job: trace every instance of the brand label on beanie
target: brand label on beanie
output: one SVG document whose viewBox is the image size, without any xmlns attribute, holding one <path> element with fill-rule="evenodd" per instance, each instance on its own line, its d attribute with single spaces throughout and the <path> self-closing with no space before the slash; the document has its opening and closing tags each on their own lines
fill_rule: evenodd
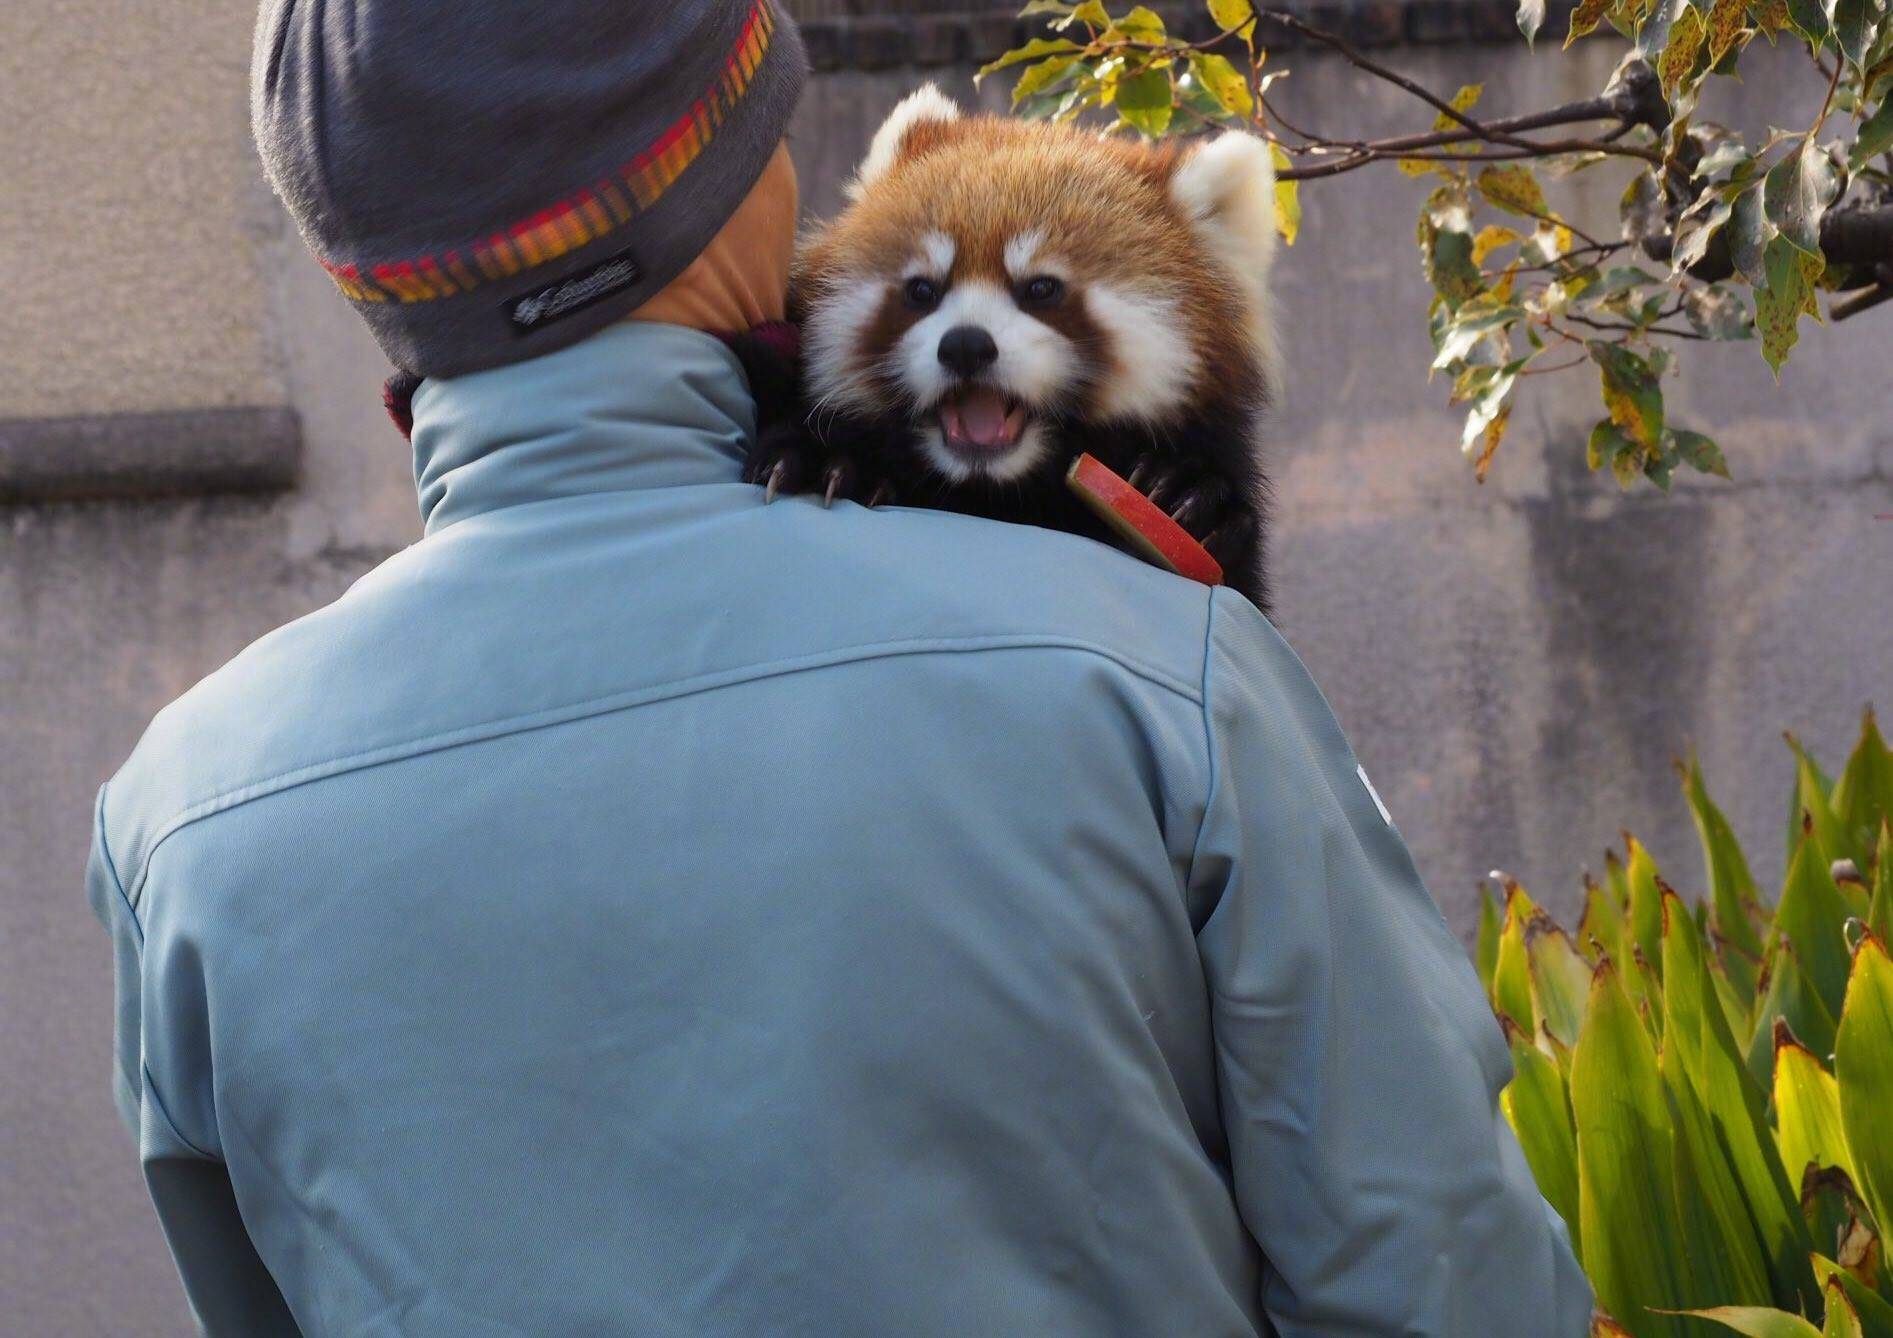
<svg viewBox="0 0 1893 1338">
<path fill-rule="evenodd" d="M 512 300 L 503 308 L 517 335 L 527 335 L 553 322 L 582 310 L 635 284 L 642 276 L 642 271 L 628 251 L 621 251 L 576 274 Z"/>
</svg>

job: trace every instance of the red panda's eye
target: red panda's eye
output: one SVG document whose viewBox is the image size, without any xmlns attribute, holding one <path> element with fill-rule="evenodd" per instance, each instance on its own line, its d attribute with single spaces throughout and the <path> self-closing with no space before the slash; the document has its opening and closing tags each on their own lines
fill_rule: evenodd
<svg viewBox="0 0 1893 1338">
<path fill-rule="evenodd" d="M 918 308 L 932 308 L 940 299 L 940 291 L 935 283 L 923 277 L 916 277 L 909 280 L 905 286 L 905 295 L 909 303 Z"/>
<path fill-rule="evenodd" d="M 1019 299 L 1023 304 L 1038 305 L 1048 305 L 1057 301 L 1064 295 L 1064 284 L 1053 276 L 1037 276 L 1025 282 L 1019 289 Z"/>
</svg>

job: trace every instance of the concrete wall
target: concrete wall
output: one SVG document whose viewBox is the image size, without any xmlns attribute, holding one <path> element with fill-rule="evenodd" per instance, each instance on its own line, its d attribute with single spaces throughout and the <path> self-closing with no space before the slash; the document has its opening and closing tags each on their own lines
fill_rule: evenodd
<svg viewBox="0 0 1893 1338">
<path fill-rule="evenodd" d="M 1420 187 L 1387 171 L 1310 188 L 1304 240 L 1282 258 L 1282 306 L 1293 388 L 1274 433 L 1280 620 L 1323 684 L 1442 902 L 1466 926 L 1472 879 L 1502 864 L 1560 908 L 1622 824 L 1633 823 L 1686 889 L 1699 885 L 1693 840 L 1668 765 L 1691 739 L 1765 878 L 1776 878 L 1788 773 L 1777 731 L 1789 727 L 1837 762 L 1865 699 L 1893 703 L 1893 522 L 1893 433 L 1885 417 L 1886 318 L 1810 334 L 1780 391 L 1766 383 L 1753 347 L 1693 351 L 1673 412 L 1719 432 L 1738 481 L 1628 497 L 1582 470 L 1580 441 L 1596 412 L 1588 379 L 1541 384 L 1521 406 L 1491 482 L 1477 489 L 1456 452 L 1457 420 L 1425 377 L 1424 302 L 1410 238 Z M 266 202 L 246 147 L 243 77 L 250 11 L 240 0 L 144 7 L 73 2 L 7 6 L 0 20 L 0 265 L 15 298 L 0 337 L 0 417 L 286 401 L 300 411 L 304 445 L 301 485 L 282 495 L 0 507 L 0 1185 L 0 1329 L 26 1334 L 179 1334 L 188 1325 L 177 1286 L 106 1092 L 111 985 L 105 940 L 84 907 L 81 880 L 92 798 L 156 708 L 261 632 L 322 602 L 418 531 L 405 452 L 376 403 L 382 367 L 370 342 Z M 826 73 L 810 90 L 793 138 L 812 209 L 829 210 L 871 127 L 916 73 Z M 1534 107 L 1595 90 L 1615 53 L 1528 56 L 1516 45 L 1403 50 L 1397 61 L 1440 88 L 1483 77 L 1490 108 Z M 1406 107 L 1302 56 L 1287 91 L 1309 124 L 1366 132 L 1414 124 Z M 1754 73 L 1743 88 L 1742 117 L 1796 124 L 1771 91 L 1793 83 Z M 122 299 L 94 306 L 57 279 L 102 274 Z M 77 200 L 99 232 L 52 224 L 52 204 Z M 1607 220 L 1616 190 L 1600 186 L 1590 204 Z M 962 95 L 965 70 L 935 72 Z M 143 42 L 138 68 L 115 54 Z"/>
</svg>

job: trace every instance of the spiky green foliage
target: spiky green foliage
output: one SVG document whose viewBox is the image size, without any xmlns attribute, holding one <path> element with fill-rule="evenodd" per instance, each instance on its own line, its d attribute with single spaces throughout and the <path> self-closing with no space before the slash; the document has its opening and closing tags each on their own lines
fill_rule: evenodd
<svg viewBox="0 0 1893 1338">
<path fill-rule="evenodd" d="M 1833 782 L 1793 739 L 1795 805 L 1784 886 L 1773 908 L 1764 906 L 1741 848 L 1692 759 L 1678 769 L 1702 842 L 1704 894 L 1694 912 L 1664 878 L 1648 848 L 1625 832 L 1626 858 L 1608 855 L 1604 883 L 1587 880 L 1580 932 L 1570 937 L 1514 880 L 1503 878 L 1503 912 L 1486 896 L 1477 965 L 1513 1049 L 1515 1076 L 1501 1103 L 1549 1204 L 1563 1217 L 1604 1312 L 1594 1333 L 1671 1338 L 1719 1332 L 1893 1338 L 1893 1273 L 1882 1238 L 1893 1221 L 1893 963 L 1886 936 L 1893 872 L 1893 758 L 1869 711 L 1840 781 Z"/>
</svg>

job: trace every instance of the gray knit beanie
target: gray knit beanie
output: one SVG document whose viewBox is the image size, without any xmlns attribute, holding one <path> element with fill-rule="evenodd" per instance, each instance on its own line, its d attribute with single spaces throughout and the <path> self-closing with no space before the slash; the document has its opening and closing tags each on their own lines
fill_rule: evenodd
<svg viewBox="0 0 1893 1338">
<path fill-rule="evenodd" d="M 309 245 L 397 367 L 421 376 L 453 375 L 551 352 L 608 325 L 654 295 L 691 262 L 741 204 L 780 142 L 807 71 L 794 23 L 768 0 L 263 0 L 252 67 L 252 120 L 265 170 Z"/>
</svg>

